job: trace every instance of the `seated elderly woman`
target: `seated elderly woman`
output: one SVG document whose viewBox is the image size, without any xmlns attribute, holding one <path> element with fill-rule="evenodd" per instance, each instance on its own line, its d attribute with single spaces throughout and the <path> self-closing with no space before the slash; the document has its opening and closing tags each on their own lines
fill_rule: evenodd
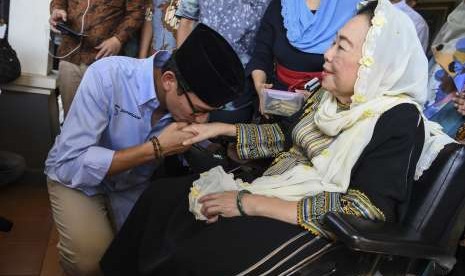
<svg viewBox="0 0 465 276">
<path fill-rule="evenodd" d="M 453 141 L 437 129 L 436 125 L 423 119 L 420 110 L 425 98 L 427 75 L 427 61 L 419 42 L 415 37 L 415 28 L 409 19 L 386 0 L 368 2 L 339 32 L 332 46 L 325 54 L 323 88 L 309 99 L 291 130 L 291 147 L 286 149 L 286 131 L 277 124 L 261 125 L 230 125 L 218 123 L 188 126 L 185 130 L 198 134 L 188 144 L 219 135 L 237 136 L 237 154 L 243 158 L 257 158 L 275 155 L 275 160 L 265 174 L 249 184 L 233 180 L 217 169 L 201 175 L 158 181 L 142 195 L 126 222 L 101 261 L 104 275 L 203 275 L 280 275 L 316 252 L 320 252 L 331 244 L 331 240 L 318 223 L 318 218 L 328 211 L 342 212 L 374 220 L 399 221 L 405 211 L 414 174 L 418 177 L 430 164 L 444 145 Z M 206 195 L 209 186 L 220 187 L 227 182 L 238 187 Z M 195 216 L 188 212 L 189 204 Z"/>
</svg>

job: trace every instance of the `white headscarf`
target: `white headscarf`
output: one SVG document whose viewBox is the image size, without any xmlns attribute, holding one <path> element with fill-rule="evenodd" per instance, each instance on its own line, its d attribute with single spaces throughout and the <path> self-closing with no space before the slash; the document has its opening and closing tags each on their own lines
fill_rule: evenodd
<svg viewBox="0 0 465 276">
<path fill-rule="evenodd" d="M 311 160 L 314 167 L 298 165 L 280 175 L 260 177 L 250 184 L 235 180 L 240 189 L 245 188 L 253 193 L 277 197 L 288 200 L 296 200 L 325 191 L 345 193 L 349 186 L 352 169 L 372 137 L 376 123 L 384 112 L 402 103 L 412 103 L 421 111 L 426 98 L 428 71 L 428 64 L 422 47 L 416 36 L 416 30 L 410 19 L 387 0 L 380 0 L 375 11 L 375 15 L 363 46 L 358 74 L 349 110 L 337 112 L 337 99 L 330 93 L 325 94 L 315 115 L 315 122 L 322 132 L 333 137 L 337 136 L 328 148 Z M 428 168 L 444 145 L 455 141 L 440 131 L 440 126 L 423 118 L 425 125 L 425 143 L 416 169 L 415 178 L 419 178 L 424 170 Z M 205 189 L 202 178 L 210 177 L 206 174 L 194 183 L 195 194 L 214 192 L 212 187 Z M 234 189 L 231 185 L 221 189 L 228 190 Z M 223 180 L 233 177 L 223 174 Z M 218 167 L 214 175 L 218 178 Z M 209 183 L 217 182 L 209 179 Z"/>
</svg>

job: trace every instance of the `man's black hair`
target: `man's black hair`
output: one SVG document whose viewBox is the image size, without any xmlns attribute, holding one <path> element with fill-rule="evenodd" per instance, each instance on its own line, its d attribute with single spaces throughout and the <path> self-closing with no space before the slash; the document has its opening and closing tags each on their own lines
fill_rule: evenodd
<svg viewBox="0 0 465 276">
<path fill-rule="evenodd" d="M 168 59 L 162 67 L 161 70 L 162 73 L 169 71 L 173 72 L 175 76 L 178 83 L 178 89 L 181 93 L 183 91 L 188 92 L 192 92 L 188 85 L 180 73 L 174 57 L 175 55 L 175 50 L 169 59 Z"/>
</svg>

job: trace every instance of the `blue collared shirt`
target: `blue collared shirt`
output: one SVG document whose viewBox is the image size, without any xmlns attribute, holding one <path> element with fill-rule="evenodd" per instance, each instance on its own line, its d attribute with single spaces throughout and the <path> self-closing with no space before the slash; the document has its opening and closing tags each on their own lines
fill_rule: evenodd
<svg viewBox="0 0 465 276">
<path fill-rule="evenodd" d="M 154 56 L 144 59 L 136 59 L 125 57 L 109 57 L 96 62 L 88 68 L 82 80 L 63 126 L 62 130 L 48 156 L 46 162 L 45 172 L 49 178 L 63 184 L 68 187 L 78 189 L 90 196 L 98 194 L 104 194 L 108 196 L 113 210 L 113 217 L 118 228 L 122 225 L 137 199 L 148 185 L 149 180 L 157 166 L 154 162 L 148 163 L 110 177 L 106 177 L 114 155 L 116 151 L 139 145 L 149 140 L 150 137 L 157 135 L 173 120 L 169 113 L 165 114 L 156 125 L 152 126 L 151 120 L 153 111 L 160 105 L 156 95 L 153 74 L 154 65 L 160 68 L 170 56 L 169 52 L 161 51 Z"/>
</svg>

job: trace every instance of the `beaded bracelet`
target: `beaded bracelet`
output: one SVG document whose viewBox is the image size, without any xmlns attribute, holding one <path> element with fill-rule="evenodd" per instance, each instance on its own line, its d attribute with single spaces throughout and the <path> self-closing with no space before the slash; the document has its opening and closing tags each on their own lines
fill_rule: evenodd
<svg viewBox="0 0 465 276">
<path fill-rule="evenodd" d="M 242 203 L 242 197 L 246 194 L 250 194 L 252 193 L 248 190 L 244 189 L 238 192 L 236 199 L 236 204 L 240 214 L 242 215 L 240 216 L 248 216 L 246 212 L 244 211 Z"/>
<path fill-rule="evenodd" d="M 154 149 L 154 153 L 155 159 L 159 159 L 163 157 L 162 150 L 161 146 L 157 137 L 155 136 L 151 138 L 150 139 L 150 140 L 152 144 Z"/>
<path fill-rule="evenodd" d="M 145 12 L 145 21 L 151 22 L 153 19 L 153 13 L 152 8 L 147 8 Z"/>
</svg>

